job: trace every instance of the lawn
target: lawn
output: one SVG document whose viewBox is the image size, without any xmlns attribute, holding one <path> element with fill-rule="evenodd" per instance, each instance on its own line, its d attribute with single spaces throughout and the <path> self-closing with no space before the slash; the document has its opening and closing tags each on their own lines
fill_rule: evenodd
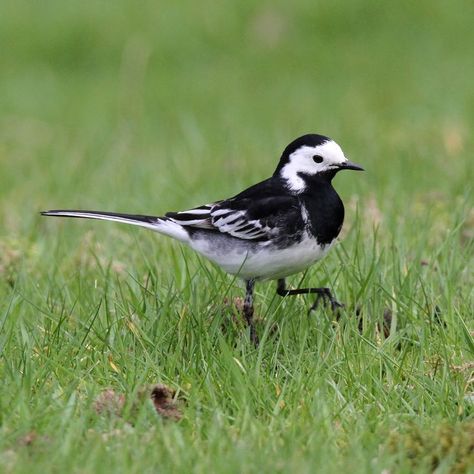
<svg viewBox="0 0 474 474">
<path fill-rule="evenodd" d="M 399 473 L 424 472 L 453 473 L 474 472 L 474 223 L 473 204 L 474 54 L 473 3 L 467 0 L 410 2 L 334 1 L 218 2 L 46 1 L 5 0 L 0 8 L 0 355 L 0 471 L 9 473 L 54 472 L 192 472 Z M 142 229 L 110 223 L 43 218 L 38 211 L 53 208 L 82 208 L 158 215 L 228 197 L 271 174 L 286 143 L 309 131 L 332 136 L 366 173 L 343 173 L 333 181 L 346 206 L 346 218 L 340 241 L 323 262 L 288 280 L 293 285 L 330 286 L 346 307 L 339 319 L 323 308 L 308 316 L 309 297 L 282 299 L 275 295 L 275 282 L 261 282 L 256 287 L 259 347 L 253 347 L 232 302 L 243 295 L 243 285 L 177 243 Z M 156 410 L 149 393 L 155 384 L 164 384 L 175 397 Z"/>
</svg>

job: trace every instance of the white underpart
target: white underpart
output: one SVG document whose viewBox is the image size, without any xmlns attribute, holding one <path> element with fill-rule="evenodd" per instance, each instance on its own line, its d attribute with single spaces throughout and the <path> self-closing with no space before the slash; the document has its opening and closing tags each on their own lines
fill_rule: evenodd
<svg viewBox="0 0 474 474">
<path fill-rule="evenodd" d="M 166 235 L 175 239 L 182 242 L 189 243 L 189 235 L 187 231 L 180 225 L 170 220 L 162 220 L 160 219 L 157 224 L 154 225 L 151 229 L 159 233 Z"/>
<path fill-rule="evenodd" d="M 297 192 L 302 192 L 305 187 L 305 183 L 299 174 L 315 175 L 315 174 L 331 170 L 348 161 L 339 145 L 335 142 L 331 140 L 321 145 L 315 147 L 307 146 L 303 146 L 298 149 L 289 156 L 289 161 L 282 169 L 280 173 L 282 177 L 286 180 L 290 189 Z M 323 159 L 323 163 L 315 163 L 313 159 L 313 155 L 320 155 Z"/>
<path fill-rule="evenodd" d="M 219 249 L 212 241 L 204 239 L 198 239 L 191 241 L 190 246 L 195 250 L 219 266 L 228 273 L 239 276 L 244 279 L 276 279 L 285 277 L 304 270 L 325 256 L 332 246 L 334 241 L 329 244 L 320 246 L 313 237 L 305 236 L 302 241 L 290 247 L 283 249 L 277 249 L 267 242 L 258 246 L 253 250 L 249 250 L 247 246 Z"/>
</svg>

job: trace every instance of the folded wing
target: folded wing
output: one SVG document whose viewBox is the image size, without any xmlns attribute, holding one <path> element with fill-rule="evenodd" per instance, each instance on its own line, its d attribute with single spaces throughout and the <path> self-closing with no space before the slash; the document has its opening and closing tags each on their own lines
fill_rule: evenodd
<svg viewBox="0 0 474 474">
<path fill-rule="evenodd" d="M 205 205 L 185 211 L 167 213 L 166 217 L 183 226 L 189 226 L 193 228 L 214 231 L 224 233 L 240 239 L 247 240 L 267 241 L 275 238 L 289 226 L 302 219 L 296 198 L 288 196 L 267 196 L 259 199 L 253 198 L 234 198 Z"/>
</svg>

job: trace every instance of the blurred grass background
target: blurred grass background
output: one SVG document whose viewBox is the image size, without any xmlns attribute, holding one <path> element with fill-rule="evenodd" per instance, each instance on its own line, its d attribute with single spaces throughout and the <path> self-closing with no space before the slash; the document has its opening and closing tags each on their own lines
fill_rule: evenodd
<svg viewBox="0 0 474 474">
<path fill-rule="evenodd" d="M 203 393 L 195 389 L 186 423 L 154 434 L 166 446 L 158 453 L 169 468 L 212 470 L 211 455 L 221 470 L 298 469 L 307 472 L 318 465 L 338 471 L 342 459 L 359 462 L 360 473 L 390 465 L 396 457 L 377 457 L 380 434 L 376 419 L 387 433 L 401 423 L 397 415 L 408 415 L 409 398 L 389 405 L 384 415 L 370 412 L 364 419 L 368 401 L 350 376 L 362 355 L 347 355 L 339 340 L 320 339 L 331 328 L 302 318 L 307 301 L 273 305 L 273 285 L 260 285 L 260 310 L 280 324 L 281 344 L 266 346 L 248 365 L 278 358 L 283 344 L 288 364 L 306 368 L 311 357 L 298 335 L 309 333 L 323 355 L 334 350 L 334 367 L 319 368 L 317 383 L 329 379 L 343 354 L 347 357 L 347 386 L 354 397 L 354 411 L 330 441 L 325 438 L 350 402 L 322 389 L 304 388 L 328 401 L 326 408 L 316 407 L 316 418 L 328 410 L 318 432 L 310 418 L 298 419 L 298 389 L 286 401 L 288 416 L 281 415 L 268 442 L 264 394 L 274 390 L 261 381 L 244 396 L 229 392 L 234 383 L 255 383 L 239 375 L 225 376 L 235 355 L 231 346 L 217 347 L 204 321 L 223 292 L 240 295 L 229 279 L 187 251 L 151 233 L 105 224 L 39 219 L 39 210 L 65 207 L 159 214 L 229 196 L 272 173 L 284 146 L 299 135 L 313 131 L 334 137 L 350 158 L 366 167 L 367 173 L 338 175 L 335 184 L 347 206 L 344 246 L 330 256 L 322 271 L 310 270 L 308 279 L 329 283 L 353 307 L 359 298 L 377 314 L 399 297 L 412 327 L 400 339 L 421 338 L 407 357 L 424 373 L 423 361 L 442 352 L 446 370 L 420 412 L 429 416 L 419 425 L 429 433 L 432 413 L 457 421 L 464 394 L 473 392 L 469 376 L 449 380 L 449 364 L 472 361 L 472 245 L 474 221 L 472 210 L 474 100 L 473 3 L 467 0 L 402 2 L 352 1 L 239 2 L 23 1 L 5 1 L 0 5 L 0 269 L 2 376 L 10 388 L 1 401 L 5 460 L 12 470 L 28 470 L 32 461 L 46 468 L 53 446 L 65 470 L 79 462 L 65 444 L 45 444 L 27 459 L 16 441 L 33 429 L 52 437 L 70 406 L 81 403 L 70 399 L 79 389 L 92 393 L 111 385 L 133 393 L 138 383 L 161 379 L 196 388 L 214 349 L 224 361 Z M 115 373 L 106 354 L 121 357 L 130 342 L 125 335 L 109 338 L 113 324 L 108 306 L 117 306 L 126 327 L 132 312 L 150 322 L 132 356 L 122 359 L 123 377 Z M 67 430 L 69 443 L 96 450 L 88 469 L 103 469 L 107 455 L 86 434 L 92 425 L 86 416 Z M 428 333 L 418 307 L 440 305 L 449 327 Z M 392 389 L 376 366 L 359 379 L 362 387 L 374 385 L 374 399 Z M 162 303 L 144 307 L 138 283 L 147 272 L 153 276 L 153 287 Z M 134 464 L 134 455 L 126 450 L 116 453 L 128 472 L 150 469 L 157 457 Z M 361 340 L 354 322 L 351 334 L 353 347 L 375 337 L 376 322 Z M 82 366 L 73 361 L 86 345 L 100 352 Z M 140 423 L 128 446 L 141 453 L 140 429 L 150 428 Z M 172 331 L 192 307 L 197 308 L 189 324 Z M 231 454 L 236 429 L 242 435 L 239 456 Z M 253 441 L 266 453 L 267 461 L 254 458 Z M 247 418 L 254 395 L 259 400 L 251 421 Z M 389 355 L 403 365 L 406 352 Z M 169 319 L 152 322 L 157 310 Z M 286 437 L 285 425 L 294 431 L 294 441 Z M 416 300 L 423 293 L 426 301 L 418 306 Z M 98 310 L 97 321 L 87 319 Z M 225 422 L 211 418 L 218 412 Z M 52 397 L 57 405 L 48 409 Z"/>
</svg>

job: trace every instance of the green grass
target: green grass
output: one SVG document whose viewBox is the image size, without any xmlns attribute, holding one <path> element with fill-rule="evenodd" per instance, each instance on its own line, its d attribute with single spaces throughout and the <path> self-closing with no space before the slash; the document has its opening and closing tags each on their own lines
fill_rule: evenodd
<svg viewBox="0 0 474 474">
<path fill-rule="evenodd" d="M 5 1 L 0 12 L 0 362 L 0 465 L 3 472 L 348 472 L 474 472 L 473 205 L 474 58 L 473 4 L 467 1 L 335 2 L 167 2 L 41 2 Z M 149 232 L 112 224 L 40 218 L 38 211 L 49 208 L 85 208 L 159 214 L 223 198 L 271 174 L 283 147 L 296 136 L 313 131 L 330 135 L 340 143 L 348 156 L 368 171 L 338 176 L 334 182 L 347 207 L 342 240 L 322 263 L 289 280 L 293 284 L 327 284 L 348 307 L 339 321 L 323 310 L 307 317 L 310 298 L 278 299 L 272 281 L 256 286 L 261 346 L 256 350 L 224 301 L 242 295 L 241 285 L 185 248 Z M 161 382 L 177 390 L 184 415 L 179 423 L 160 419 L 140 394 L 144 386 Z M 94 402 L 107 387 L 127 396 L 123 416 L 96 412 Z M 384 314 L 392 314 L 389 338 L 383 333 Z"/>
</svg>

